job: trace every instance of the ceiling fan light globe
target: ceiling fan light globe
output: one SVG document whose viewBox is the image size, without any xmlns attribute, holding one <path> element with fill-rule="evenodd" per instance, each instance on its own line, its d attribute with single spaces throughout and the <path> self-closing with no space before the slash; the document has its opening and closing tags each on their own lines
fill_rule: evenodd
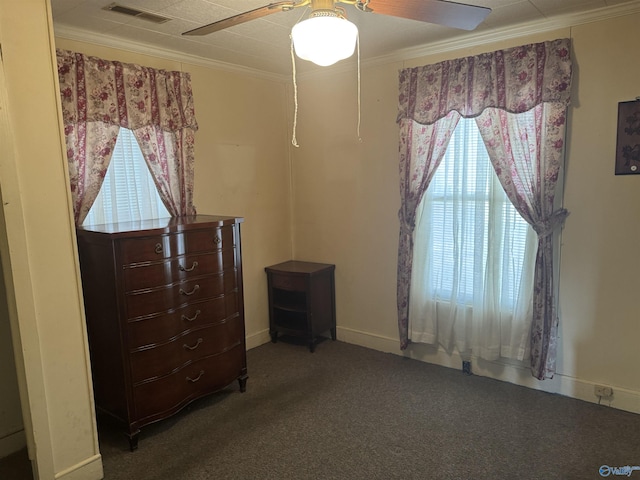
<svg viewBox="0 0 640 480">
<path fill-rule="evenodd" d="M 291 33 L 296 55 L 301 59 L 310 61 L 321 66 L 329 66 L 354 54 L 358 32 L 357 27 L 346 19 L 336 16 L 319 16 L 307 19 L 294 25 Z"/>
</svg>

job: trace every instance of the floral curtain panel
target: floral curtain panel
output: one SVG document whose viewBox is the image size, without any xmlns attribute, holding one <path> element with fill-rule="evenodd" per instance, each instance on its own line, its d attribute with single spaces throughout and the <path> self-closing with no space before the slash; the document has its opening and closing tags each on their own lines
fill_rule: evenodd
<svg viewBox="0 0 640 480">
<path fill-rule="evenodd" d="M 475 117 L 489 107 L 498 108 L 513 113 L 524 112 L 541 103 L 557 103 L 568 107 L 570 101 L 571 67 L 569 38 L 529 45 L 418 67 L 400 70 L 400 83 L 398 120 L 409 119 L 421 124 L 432 124 L 453 110 L 458 111 L 463 117 Z"/>
<path fill-rule="evenodd" d="M 541 379 L 552 377 L 555 372 L 555 364 L 557 341 L 557 306 L 554 298 L 553 233 L 564 221 L 568 213 L 565 208 L 555 209 L 556 185 L 563 160 L 566 117 L 564 105 L 556 103 L 543 103 L 534 107 L 534 125 L 535 133 L 527 134 L 527 127 L 519 122 L 519 116 L 499 109 L 487 108 L 476 120 L 480 131 L 501 184 L 515 208 L 537 233 L 538 241 L 533 288 L 533 314 L 530 339 L 531 368 L 535 377 Z"/>
<path fill-rule="evenodd" d="M 538 233 L 539 239 L 535 278 L 533 316 L 531 335 L 531 374 L 540 379 L 551 377 L 555 370 L 555 353 L 557 322 L 553 283 L 553 244 L 551 234 L 567 215 L 566 210 L 553 211 L 556 187 L 563 152 L 566 117 L 565 113 L 570 101 L 571 77 L 570 39 L 553 40 L 400 71 L 399 103 L 401 208 L 399 214 L 401 224 L 398 257 L 398 317 L 401 348 L 406 349 L 409 343 L 408 330 L 409 296 L 416 211 L 442 154 L 434 157 L 431 152 L 445 151 L 454 126 L 449 119 L 452 111 L 464 117 L 476 117 L 495 170 L 511 201 Z M 524 163 L 515 160 L 514 151 L 520 148 L 531 148 L 517 134 L 517 115 L 506 115 L 525 112 L 539 105 L 544 106 L 539 114 L 544 120 L 537 131 L 536 147 Z M 440 127 L 428 131 L 429 135 L 416 139 L 414 132 L 421 125 L 435 125 Z"/>
<path fill-rule="evenodd" d="M 69 51 L 57 50 L 57 61 L 73 203 L 76 224 L 81 224 L 98 194 L 107 169 L 120 126 L 131 129 L 138 140 L 161 197 L 169 212 L 176 217 L 196 213 L 192 203 L 193 192 L 194 133 L 197 129 L 190 76 L 184 72 L 157 70 L 136 65 L 104 60 Z"/>
</svg>

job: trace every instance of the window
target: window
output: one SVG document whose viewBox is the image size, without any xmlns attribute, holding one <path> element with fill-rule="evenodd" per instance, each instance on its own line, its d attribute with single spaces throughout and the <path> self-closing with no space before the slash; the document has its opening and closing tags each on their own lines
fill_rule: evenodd
<svg viewBox="0 0 640 480">
<path fill-rule="evenodd" d="M 169 217 L 170 215 L 159 196 L 157 189 L 132 131 L 124 128 L 120 128 L 113 154 L 103 183 L 99 193 L 83 224 L 97 224 Z"/>
<path fill-rule="evenodd" d="M 516 354 L 504 345 L 514 343 L 509 339 L 499 339 L 504 334 L 511 336 L 514 321 L 521 324 L 517 329 L 518 336 L 526 335 L 529 318 L 537 235 L 511 204 L 494 171 L 474 119 L 461 118 L 453 134 L 446 153 L 425 194 L 418 212 L 414 252 L 414 267 L 410 299 L 411 322 L 420 325 L 420 318 L 431 318 L 434 323 L 432 327 L 426 329 L 432 337 L 422 340 L 431 343 L 436 340 L 448 347 L 455 344 L 461 353 L 486 347 L 488 343 L 478 339 L 493 331 L 496 335 L 500 351 L 481 356 L 485 358 L 500 356 L 521 357 L 523 346 L 519 340 Z M 417 327 L 424 335 L 425 329 L 422 325 Z"/>
</svg>

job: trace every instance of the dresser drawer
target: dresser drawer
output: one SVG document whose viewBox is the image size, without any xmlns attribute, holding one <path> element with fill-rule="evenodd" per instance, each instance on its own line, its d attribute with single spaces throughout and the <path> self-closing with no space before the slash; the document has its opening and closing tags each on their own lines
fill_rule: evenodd
<svg viewBox="0 0 640 480">
<path fill-rule="evenodd" d="M 225 293 L 231 293 L 237 288 L 236 277 L 236 272 L 232 270 L 221 273 L 186 281 L 164 287 L 160 287 L 126 293 L 125 298 L 127 315 L 128 319 L 164 312 L 182 306 L 203 300 L 217 297 Z"/>
<path fill-rule="evenodd" d="M 230 384 L 242 374 L 245 355 L 244 345 L 239 345 L 229 350 L 217 355 L 194 362 L 180 369 L 165 377 L 152 381 L 142 383 L 134 386 L 134 403 L 136 410 L 136 416 L 143 424 L 148 417 L 155 416 L 187 404 L 192 400 L 203 395 L 223 388 Z"/>
<path fill-rule="evenodd" d="M 233 228 L 229 226 L 208 230 L 204 230 L 188 232 L 184 233 L 186 240 L 186 253 L 206 252 L 215 249 L 225 249 L 234 247 Z"/>
<path fill-rule="evenodd" d="M 165 376 L 188 364 L 203 358 L 218 354 L 230 349 L 243 342 L 243 327 L 238 315 L 223 322 L 213 325 L 204 327 L 186 334 L 173 338 L 169 342 L 131 352 L 131 363 L 132 381 L 136 384 L 148 379 L 152 379 Z"/>
<path fill-rule="evenodd" d="M 121 262 L 125 265 L 146 262 L 151 262 L 186 254 L 204 252 L 233 247 L 233 227 L 225 225 L 225 227 L 206 229 L 147 237 L 122 239 L 119 244 Z"/>
<path fill-rule="evenodd" d="M 131 349 L 167 342 L 171 339 L 187 331 L 193 330 L 209 324 L 217 323 L 239 312 L 238 292 L 231 292 L 213 299 L 186 305 L 168 313 L 145 317 L 139 317 L 128 324 L 128 341 Z"/>
<path fill-rule="evenodd" d="M 218 250 L 203 254 L 182 256 L 168 260 L 158 262 L 140 263 L 126 266 L 123 271 L 123 278 L 125 291 L 129 292 L 133 290 L 149 288 L 166 285 L 198 276 L 214 273 L 220 273 L 226 268 L 234 268 L 235 249 L 227 247 L 223 250 Z"/>
</svg>

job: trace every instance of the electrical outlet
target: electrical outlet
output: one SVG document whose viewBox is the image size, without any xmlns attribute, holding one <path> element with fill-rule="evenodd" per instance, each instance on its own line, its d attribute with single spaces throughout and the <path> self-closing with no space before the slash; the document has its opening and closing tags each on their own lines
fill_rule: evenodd
<svg viewBox="0 0 640 480">
<path fill-rule="evenodd" d="M 463 361 L 462 364 L 462 370 L 464 374 L 470 375 L 472 374 L 471 369 L 471 362 L 469 361 Z"/>
<path fill-rule="evenodd" d="M 599 397 L 609 397 L 613 396 L 613 391 L 611 387 L 609 387 L 601 385 L 594 385 L 594 394 Z"/>
</svg>

